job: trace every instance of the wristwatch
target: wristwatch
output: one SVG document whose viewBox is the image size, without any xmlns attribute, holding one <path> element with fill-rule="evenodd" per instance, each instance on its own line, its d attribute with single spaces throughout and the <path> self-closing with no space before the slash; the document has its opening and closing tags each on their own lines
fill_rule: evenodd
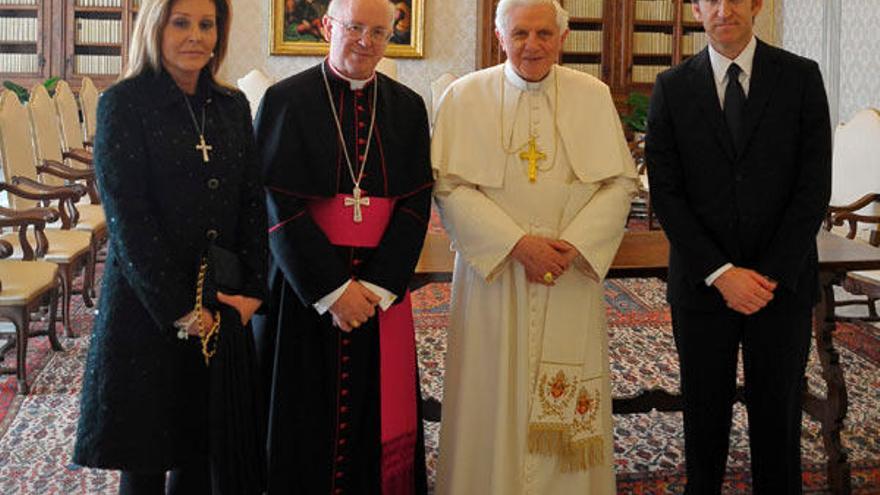
<svg viewBox="0 0 880 495">
<path fill-rule="evenodd" d="M 189 338 L 189 329 L 198 324 L 198 314 L 196 311 L 192 311 L 174 322 L 174 327 L 178 329 L 177 336 L 180 339 L 185 340 Z"/>
</svg>

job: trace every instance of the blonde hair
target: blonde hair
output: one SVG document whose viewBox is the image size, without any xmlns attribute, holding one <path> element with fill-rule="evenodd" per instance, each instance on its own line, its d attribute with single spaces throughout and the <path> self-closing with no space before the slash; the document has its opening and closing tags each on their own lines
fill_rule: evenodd
<svg viewBox="0 0 880 495">
<path fill-rule="evenodd" d="M 162 33 L 168 22 L 173 4 L 177 0 L 143 0 L 133 30 L 129 51 L 128 62 L 120 80 L 136 77 L 147 71 L 159 72 L 162 66 L 161 53 Z M 224 84 L 215 77 L 223 61 L 227 52 L 232 13 L 229 0 L 212 0 L 216 9 L 216 19 L 217 41 L 213 51 L 213 56 L 206 66 L 216 83 Z"/>
</svg>

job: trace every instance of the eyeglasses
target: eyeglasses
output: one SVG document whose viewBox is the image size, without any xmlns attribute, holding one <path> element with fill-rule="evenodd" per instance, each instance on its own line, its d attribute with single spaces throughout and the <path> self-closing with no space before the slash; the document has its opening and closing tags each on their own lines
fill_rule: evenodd
<svg viewBox="0 0 880 495">
<path fill-rule="evenodd" d="M 365 35 L 374 43 L 380 44 L 388 42 L 392 35 L 391 30 L 383 27 L 369 27 L 359 23 L 351 23 L 340 20 L 330 16 L 326 16 L 332 21 L 336 22 L 342 26 L 344 35 L 348 40 L 359 40 L 363 39 Z"/>
</svg>

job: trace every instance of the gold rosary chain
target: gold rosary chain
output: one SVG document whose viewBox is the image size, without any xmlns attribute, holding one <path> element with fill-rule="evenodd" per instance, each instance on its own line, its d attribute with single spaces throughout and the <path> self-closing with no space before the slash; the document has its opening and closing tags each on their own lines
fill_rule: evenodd
<svg viewBox="0 0 880 495">
<path fill-rule="evenodd" d="M 214 317 L 214 322 L 211 328 L 206 330 L 203 327 L 203 322 L 202 315 L 204 284 L 207 270 L 207 260 L 202 258 L 197 279 L 196 292 L 196 300 L 194 310 L 197 316 L 197 325 L 199 329 L 202 349 L 202 353 L 205 359 L 206 366 L 209 365 L 211 359 L 216 352 L 216 342 L 219 337 L 219 330 L 221 318 L 219 311 L 215 312 Z"/>
</svg>

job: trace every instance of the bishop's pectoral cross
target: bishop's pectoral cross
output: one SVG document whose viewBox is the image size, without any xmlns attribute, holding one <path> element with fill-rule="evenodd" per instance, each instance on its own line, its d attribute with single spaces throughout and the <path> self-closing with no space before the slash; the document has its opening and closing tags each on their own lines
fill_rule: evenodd
<svg viewBox="0 0 880 495">
<path fill-rule="evenodd" d="M 214 148 L 212 146 L 207 144 L 203 134 L 199 134 L 199 144 L 195 146 L 195 149 L 202 152 L 203 162 L 207 164 L 210 160 L 208 153 Z"/>
<path fill-rule="evenodd" d="M 538 172 L 537 161 L 546 159 L 546 154 L 542 152 L 538 151 L 535 136 L 530 136 L 528 143 L 528 149 L 519 154 L 520 159 L 528 161 L 528 177 L 530 182 L 535 182 L 537 177 L 537 170 Z"/>
<path fill-rule="evenodd" d="M 353 206 L 353 219 L 354 223 L 361 223 L 363 219 L 361 207 L 370 205 L 370 198 L 362 195 L 362 190 L 356 185 L 353 190 L 352 197 L 344 197 L 344 206 Z"/>
</svg>

